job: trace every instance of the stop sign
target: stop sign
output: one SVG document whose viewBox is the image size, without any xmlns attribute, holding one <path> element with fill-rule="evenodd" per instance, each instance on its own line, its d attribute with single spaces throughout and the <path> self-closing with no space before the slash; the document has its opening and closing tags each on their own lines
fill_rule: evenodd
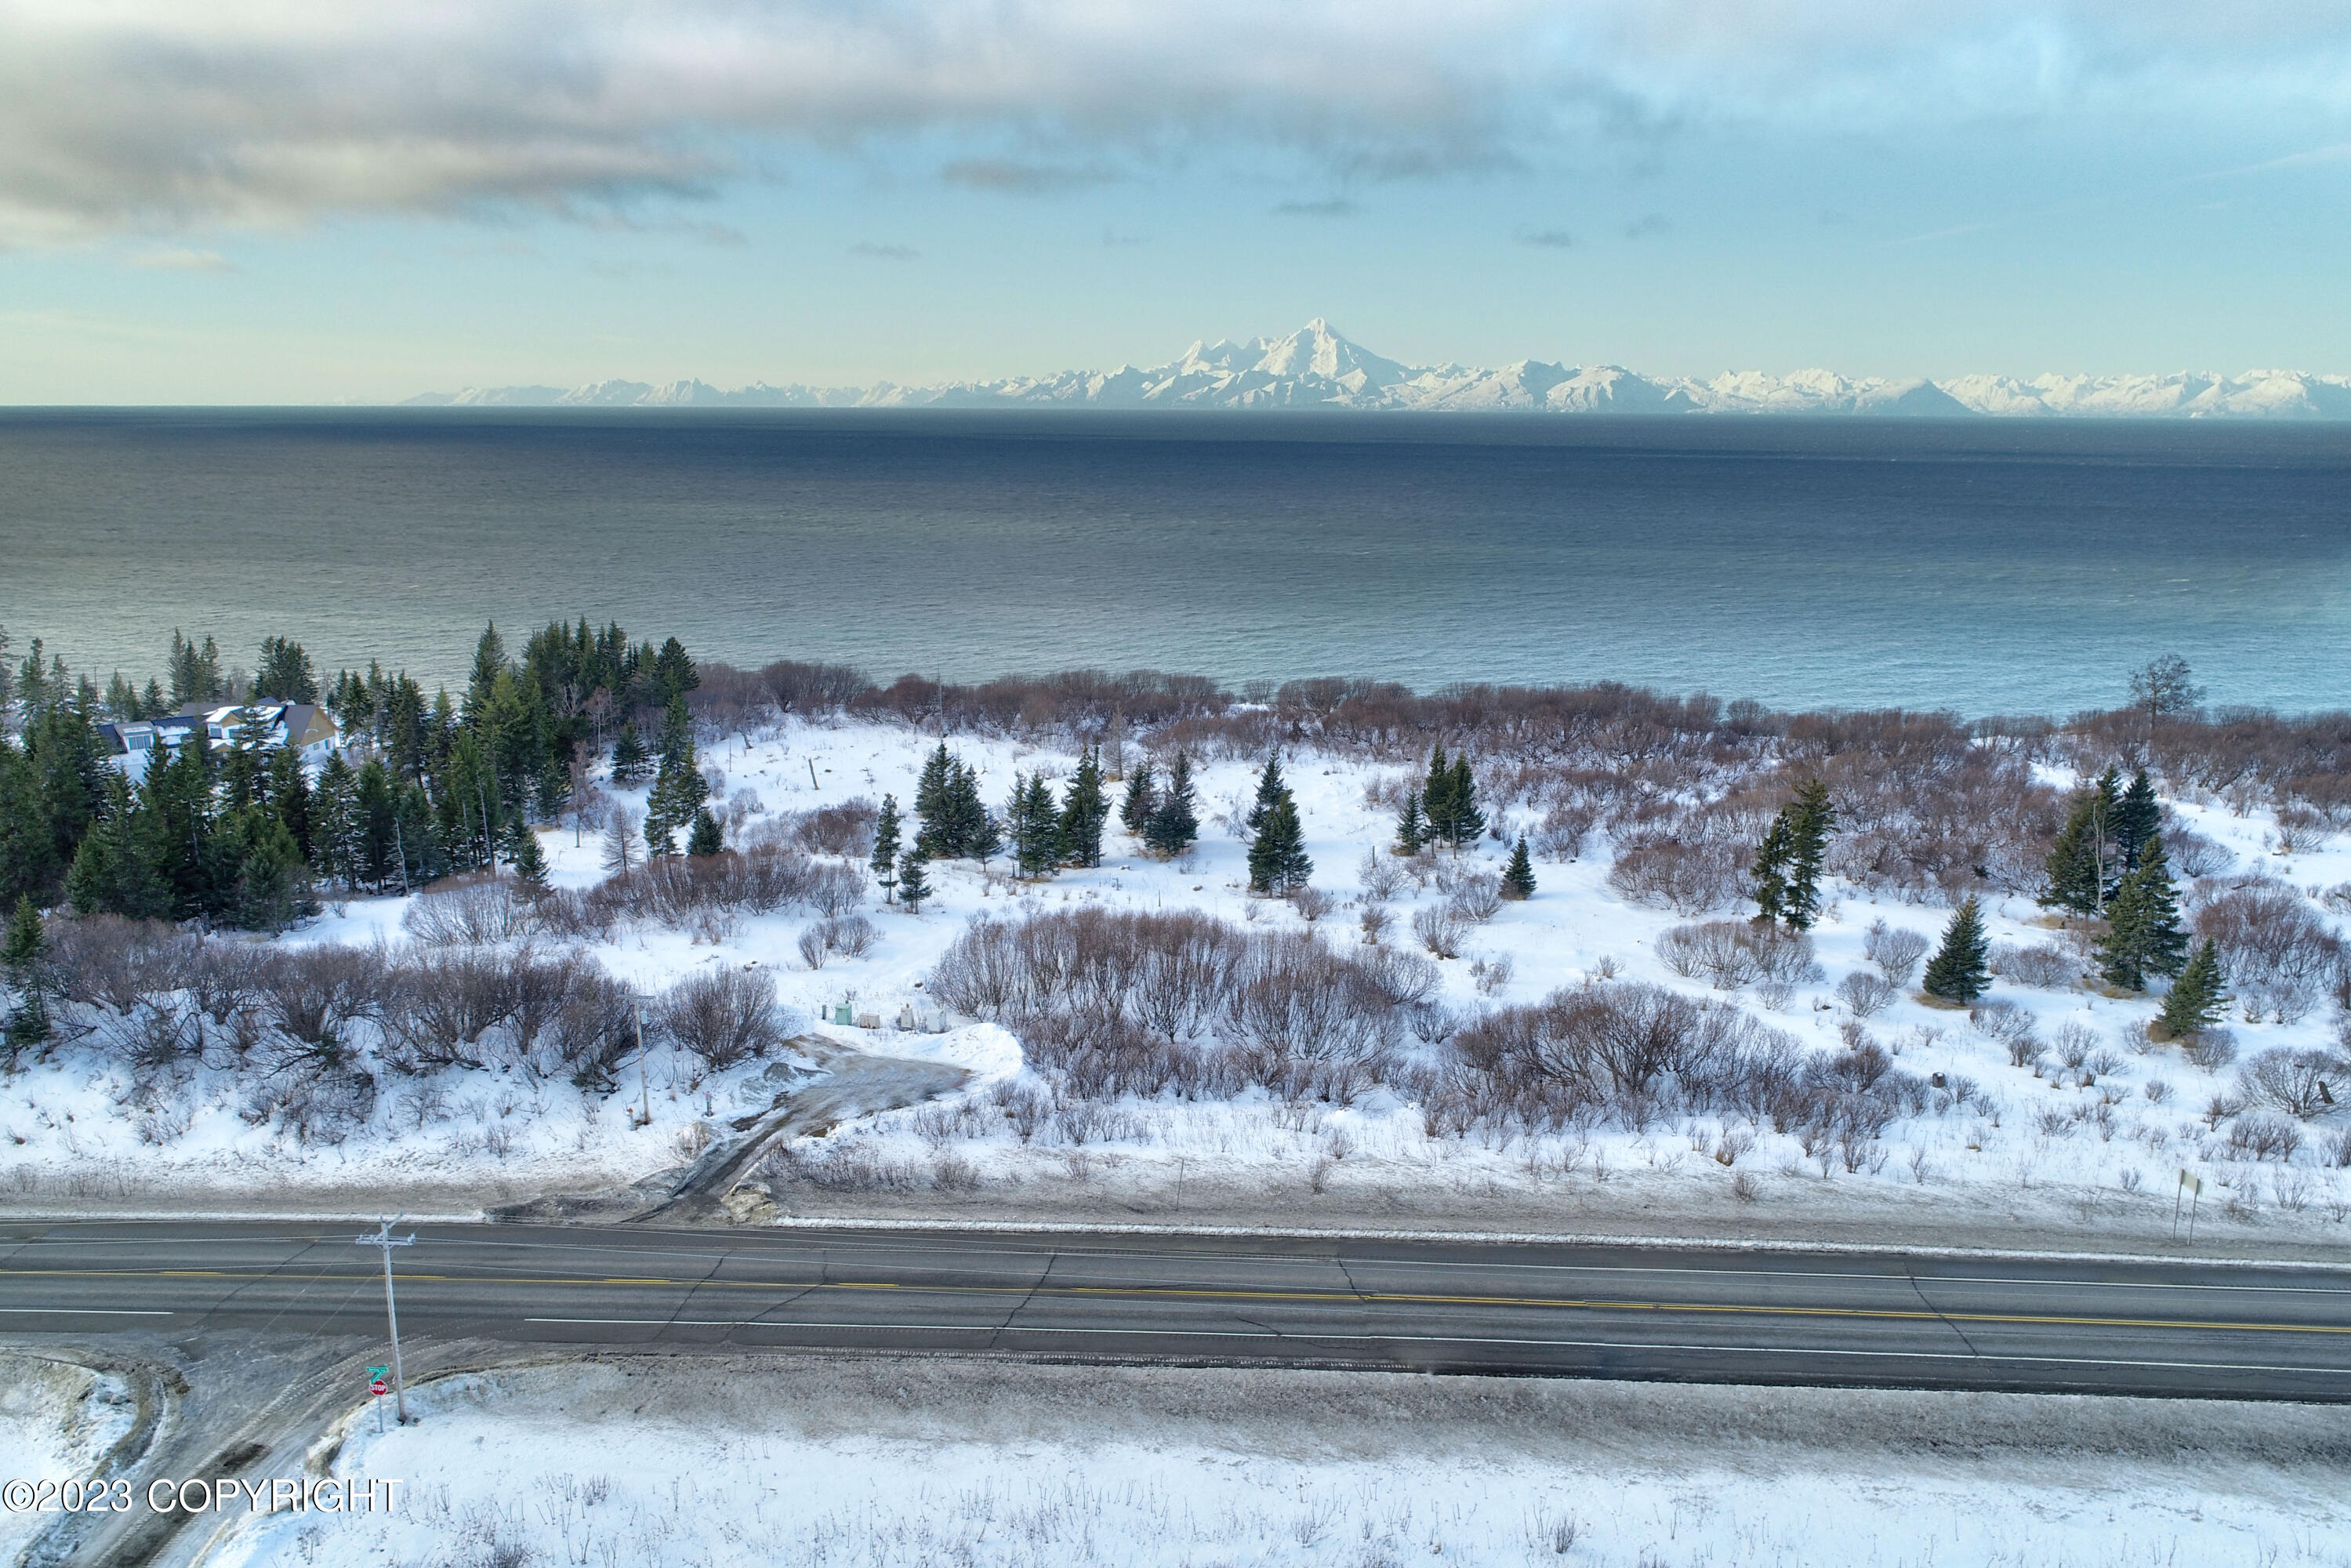
<svg viewBox="0 0 2351 1568">
<path fill-rule="evenodd" d="M 370 1391 L 372 1396 L 382 1396 L 390 1391 L 389 1385 L 385 1380 L 379 1378 L 371 1381 Z"/>
</svg>

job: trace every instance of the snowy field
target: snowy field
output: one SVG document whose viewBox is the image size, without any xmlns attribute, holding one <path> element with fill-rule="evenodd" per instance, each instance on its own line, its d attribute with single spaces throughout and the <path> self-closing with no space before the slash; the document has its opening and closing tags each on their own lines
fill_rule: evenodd
<svg viewBox="0 0 2351 1568">
<path fill-rule="evenodd" d="M 65 1481 L 89 1478 L 137 1420 L 136 1402 L 120 1378 L 25 1353 L 0 1352 L 0 1479 Z M 14 1554 L 57 1514 L 0 1510 L 0 1562 L 15 1562 Z M 56 1499 L 45 1499 L 54 1511 Z"/>
<path fill-rule="evenodd" d="M 932 867 L 936 895 L 917 916 L 867 893 L 868 949 L 803 956 L 811 912 L 727 918 L 690 929 L 634 921 L 580 948 L 629 985 L 653 994 L 695 973 L 754 968 L 774 977 L 792 1027 L 860 1050 L 958 1063 L 974 1074 L 958 1098 L 872 1117 L 784 1150 L 755 1174 L 747 1214 L 907 1213 L 1212 1219 L 1218 1212 L 1440 1228 L 1447 1216 L 1524 1229 L 1614 1228 L 1643 1211 L 1652 1229 L 1749 1234 L 1848 1210 L 1910 1226 L 2024 1214 L 2064 1228 L 2092 1220 L 2147 1239 L 2168 1235 L 2179 1170 L 2203 1177 L 2199 1237 L 2335 1240 L 2351 1207 L 2351 1135 L 2339 1109 L 2305 1119 L 2226 1111 L 2241 1063 L 2269 1048 L 2331 1049 L 2338 1020 L 2323 1002 L 2288 1022 L 2231 1019 L 2238 1061 L 2204 1068 L 2144 1036 L 2157 1004 L 2085 984 L 2086 960 L 2027 897 L 1986 901 L 1995 947 L 2041 950 L 2039 969 L 1996 979 L 1984 1017 L 1927 1004 L 1911 980 L 1863 1019 L 1838 984 L 1860 971 L 1872 923 L 1938 939 L 1949 911 L 1833 886 L 1808 973 L 1719 988 L 1665 962 L 1659 938 L 1691 917 L 1631 902 L 1609 883 L 1609 841 L 1595 832 L 1573 861 L 1538 860 L 1539 893 L 1468 925 L 1458 956 L 1437 962 L 1435 1002 L 1458 1022 L 1597 977 L 1646 981 L 1733 1006 L 1805 1049 L 1833 1053 L 1865 1040 L 1919 1082 L 1912 1107 L 1872 1137 L 1833 1139 L 1732 1113 L 1600 1120 L 1532 1135 L 1445 1124 L 1384 1082 L 1337 1098 L 1155 1096 L 1086 1103 L 1034 1070 L 1003 1032 L 945 1012 L 926 987 L 936 964 L 973 921 L 1077 910 L 1202 911 L 1249 932 L 1311 929 L 1336 949 L 1363 952 L 1366 907 L 1388 911 L 1383 946 L 1414 952 L 1414 914 L 1444 906 L 1467 877 L 1499 872 L 1508 845 L 1491 838 L 1379 895 L 1365 882 L 1395 834 L 1389 800 L 1407 772 L 1304 751 L 1284 759 L 1327 908 L 1310 923 L 1297 904 L 1249 897 L 1238 821 L 1254 787 L 1254 763 L 1214 760 L 1198 771 L 1202 839 L 1181 862 L 1158 862 L 1112 822 L 1103 865 L 1031 884 L 967 861 Z M 782 1081 L 760 1060 L 718 1071 L 668 1045 L 627 1064 L 610 1095 L 513 1068 L 383 1074 L 367 1115 L 322 1140 L 254 1110 L 246 1081 L 205 1064 L 157 1086 L 83 1040 L 0 1083 L 0 1189 L 21 1206 L 204 1207 L 280 1211 L 388 1203 L 453 1213 L 543 1193 L 609 1190 L 684 1164 L 740 1118 L 770 1105 Z M 907 815 L 930 737 L 883 723 L 792 723 L 704 747 L 734 839 L 786 831 L 795 814 L 893 793 Z M 2178 800 L 2176 821 L 2307 897 L 2316 916 L 2339 927 L 2341 911 L 2319 896 L 2351 878 L 2351 848 L 2276 854 L 2265 810 Z M 412 946 L 405 898 L 340 902 L 283 941 Z M 1020 771 L 1065 777 L 1075 758 L 1004 740 L 952 738 L 994 805 Z M 541 833 L 556 885 L 583 889 L 601 879 L 596 834 Z M 872 1030 L 814 1021 L 842 1007 L 881 1021 Z M 1400 1060 L 1431 1061 L 1441 1047 L 1405 1037 Z M 1533 818 L 1502 809 L 1497 825 L 1512 836 Z"/>
<path fill-rule="evenodd" d="M 214 1561 L 229 1568 L 479 1564 L 711 1567 L 790 1563 L 825 1568 L 1030 1568 L 1561 1563 L 1586 1568 L 1927 1568 L 1937 1563 L 2033 1568 L 2213 1568 L 2351 1563 L 2351 1508 L 2341 1489 L 2339 1425 L 2325 1409 L 2033 1396 L 1753 1390 L 1301 1372 L 1213 1372 L 778 1357 L 750 1363 L 555 1365 L 451 1378 L 412 1396 L 422 1419 L 380 1437 L 364 1413 L 349 1419 L 335 1473 L 405 1479 L 394 1518 L 235 1518 Z"/>
</svg>

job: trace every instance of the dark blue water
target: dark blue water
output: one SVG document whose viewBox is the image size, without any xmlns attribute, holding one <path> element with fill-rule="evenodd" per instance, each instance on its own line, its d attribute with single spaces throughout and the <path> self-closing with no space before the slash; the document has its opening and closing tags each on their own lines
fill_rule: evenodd
<svg viewBox="0 0 2351 1568">
<path fill-rule="evenodd" d="M 172 627 L 211 631 L 246 662 L 262 635 L 294 635 L 327 666 L 370 658 L 455 678 L 485 620 L 517 629 L 579 612 L 740 663 L 792 655 L 965 677 L 1084 665 L 1195 671 L 1235 681 L 1335 673 L 1395 677 L 1424 689 L 1459 680 L 1553 682 L 1609 678 L 1788 705 L 1940 705 L 1972 713 L 2068 710 L 2120 700 L 2126 672 L 2158 651 L 2184 653 L 2216 702 L 2351 706 L 2351 429 L 2340 426 L 1235 415 L 339 412 L 39 413 L 0 413 L 0 616 L 20 652 L 33 634 L 96 673 L 155 669 Z"/>
</svg>

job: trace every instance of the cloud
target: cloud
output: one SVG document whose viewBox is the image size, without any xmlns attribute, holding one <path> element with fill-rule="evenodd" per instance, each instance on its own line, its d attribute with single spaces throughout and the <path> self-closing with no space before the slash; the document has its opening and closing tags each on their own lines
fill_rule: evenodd
<svg viewBox="0 0 2351 1568">
<path fill-rule="evenodd" d="M 1268 154 L 1335 176 L 1430 177 L 1504 167 L 1602 138 L 1657 137 L 1692 127 L 1790 127 L 1845 136 L 1930 125 L 2140 123 L 2156 109 L 2179 131 L 2283 130 L 2327 141 L 2351 125 L 2351 41 L 2331 0 L 432 0 L 370 6 L 266 0 L 0 0 L 0 244 L 79 243 L 99 235 L 303 224 L 335 212 L 467 215 L 519 209 L 584 217 L 712 195 L 790 147 L 823 152 L 954 146 L 949 177 L 980 189 L 1042 193 L 1214 149 Z"/>
<path fill-rule="evenodd" d="M 1352 217 L 1361 211 L 1357 204 L 1348 198 L 1336 197 L 1312 201 L 1295 200 L 1280 203 L 1270 209 L 1275 215 L 1327 218 Z"/>
<path fill-rule="evenodd" d="M 1627 240 L 1639 240 L 1660 236 L 1669 232 L 1672 227 L 1670 220 L 1661 214 L 1651 213 L 1628 225 L 1623 232 Z"/>
<path fill-rule="evenodd" d="M 906 246 L 860 241 L 849 246 L 850 254 L 866 258 L 892 261 L 909 261 L 920 258 L 920 252 Z"/>
<path fill-rule="evenodd" d="M 940 172 L 947 183 L 976 190 L 1019 194 L 1048 194 L 1113 182 L 1120 177 L 1113 172 L 1098 166 L 1077 167 L 1030 163 L 1001 159 L 970 159 L 949 163 Z"/>
<path fill-rule="evenodd" d="M 144 269 L 198 272 L 228 272 L 237 270 L 236 267 L 216 251 L 180 246 L 159 246 L 130 254 L 126 258 L 130 266 Z"/>
<path fill-rule="evenodd" d="M 1534 232 L 1522 232 L 1516 236 L 1518 243 L 1534 247 L 1559 249 L 1572 248 L 1576 242 L 1573 234 L 1562 230 L 1546 230 Z"/>
</svg>

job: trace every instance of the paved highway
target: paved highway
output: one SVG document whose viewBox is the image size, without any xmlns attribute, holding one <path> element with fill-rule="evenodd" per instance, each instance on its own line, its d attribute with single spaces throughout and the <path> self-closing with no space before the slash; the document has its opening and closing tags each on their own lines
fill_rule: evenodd
<svg viewBox="0 0 2351 1568">
<path fill-rule="evenodd" d="M 1338 1365 L 1663 1380 L 2351 1400 L 2351 1271 L 1661 1249 L 1134 1235 L 1072 1238 L 1008 1233 L 670 1229 L 634 1226 L 425 1225 L 395 1259 L 403 1337 L 468 1337 L 591 1349 L 790 1349 L 1019 1353 L 1144 1362 Z M 381 1333 L 380 1254 L 353 1246 L 356 1225 L 93 1222 L 0 1225 L 0 1333 L 41 1335 L 142 1330 L 176 1338 L 220 1326 L 298 1336 Z"/>
</svg>

